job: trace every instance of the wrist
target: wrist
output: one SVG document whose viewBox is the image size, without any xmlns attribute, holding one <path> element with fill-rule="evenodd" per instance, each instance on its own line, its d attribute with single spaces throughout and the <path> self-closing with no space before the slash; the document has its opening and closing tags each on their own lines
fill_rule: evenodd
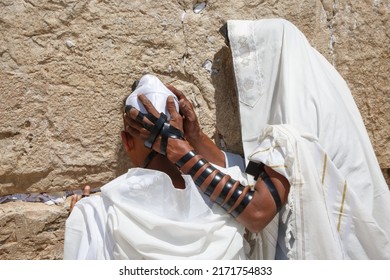
<svg viewBox="0 0 390 280">
<path fill-rule="evenodd" d="M 201 142 L 206 136 L 201 129 L 197 129 L 197 130 L 192 132 L 192 133 L 186 135 L 186 140 L 194 147 L 195 147 L 201 143 Z"/>
<path fill-rule="evenodd" d="M 201 131 L 192 141 L 189 141 L 192 146 L 197 153 L 202 155 L 203 156 L 209 161 L 222 167 L 226 167 L 225 160 L 225 156 L 223 152 L 217 147 L 213 140 L 210 139 L 206 134 Z"/>
<path fill-rule="evenodd" d="M 190 151 L 194 149 L 193 148 L 190 144 L 190 143 L 184 140 L 174 140 L 172 139 L 168 145 L 168 149 L 167 158 L 174 164 L 186 154 Z"/>
</svg>

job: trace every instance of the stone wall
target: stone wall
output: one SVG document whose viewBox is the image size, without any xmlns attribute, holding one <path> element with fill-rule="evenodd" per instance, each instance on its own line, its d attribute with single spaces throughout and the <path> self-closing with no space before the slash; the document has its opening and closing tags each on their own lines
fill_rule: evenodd
<svg viewBox="0 0 390 280">
<path fill-rule="evenodd" d="M 17 201 L 0 205 L 0 260 L 19 259 L 23 260 L 40 259 L 62 259 L 63 254 L 64 228 L 65 221 L 68 215 L 65 206 L 50 206 L 39 203 L 29 203 Z"/>
<path fill-rule="evenodd" d="M 146 73 L 154 73 L 164 81 L 184 91 L 196 107 L 203 128 L 219 145 L 236 152 L 241 152 L 240 138 L 237 122 L 230 112 L 237 113 L 234 80 L 229 50 L 218 30 L 229 19 L 254 19 L 280 17 L 290 20 L 304 32 L 310 41 L 339 71 L 350 87 L 361 112 L 380 164 L 389 183 L 390 157 L 389 142 L 390 121 L 389 84 L 387 80 L 390 75 L 390 7 L 389 1 L 315 0 L 247 0 L 205 1 L 205 9 L 198 5 L 203 1 L 177 0 L 158 1 L 146 0 L 116 0 L 110 1 L 78 0 L 0 0 L 0 92 L 2 100 L 0 104 L 0 196 L 17 193 L 50 192 L 80 188 L 88 183 L 93 187 L 99 187 L 125 171 L 130 166 L 121 147 L 119 134 L 121 126 L 120 106 L 123 98 L 127 95 L 134 80 Z M 54 219 L 62 222 L 66 217 L 66 206 L 25 205 L 19 202 L 0 205 L 0 258 L 61 258 L 61 252 L 48 255 L 48 251 L 57 250 L 62 241 L 63 223 L 53 223 Z M 31 230 L 42 233 L 40 241 L 31 237 Z M 36 229 L 21 226 L 29 223 L 38 224 Z"/>
</svg>

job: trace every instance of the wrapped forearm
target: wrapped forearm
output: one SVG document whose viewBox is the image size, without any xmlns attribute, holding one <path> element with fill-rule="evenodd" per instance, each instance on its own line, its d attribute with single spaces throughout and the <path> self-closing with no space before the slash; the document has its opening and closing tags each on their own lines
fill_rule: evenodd
<svg viewBox="0 0 390 280">
<path fill-rule="evenodd" d="M 233 180 L 230 176 L 225 174 L 217 169 L 201 156 L 192 151 L 190 151 L 176 162 L 176 166 L 181 169 L 182 172 L 191 176 L 196 184 L 211 200 L 219 205 L 235 218 L 242 213 L 253 197 L 254 191 L 250 189 L 250 187 L 241 185 L 240 181 Z"/>
</svg>

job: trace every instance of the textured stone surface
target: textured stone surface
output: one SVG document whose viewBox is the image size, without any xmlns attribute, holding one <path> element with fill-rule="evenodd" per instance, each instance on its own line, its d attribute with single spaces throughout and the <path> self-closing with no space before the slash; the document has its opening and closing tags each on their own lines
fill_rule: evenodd
<svg viewBox="0 0 390 280">
<path fill-rule="evenodd" d="M 382 168 L 390 168 L 388 144 L 389 140 L 389 85 L 385 79 L 389 76 L 390 6 L 384 1 L 262 1 L 258 0 L 224 1 L 207 1 L 206 7 L 198 14 L 192 10 L 197 1 L 81 1 L 1 0 L 0 5 L 0 30 L 1 34 L 0 57 L 1 124 L 0 133 L 0 195 L 19 192 L 55 191 L 62 189 L 78 188 L 86 183 L 97 187 L 123 172 L 129 165 L 123 158 L 119 135 L 121 122 L 119 109 L 122 98 L 128 93 L 133 80 L 145 73 L 154 73 L 166 82 L 172 83 L 186 93 L 196 106 L 202 125 L 208 134 L 232 151 L 241 151 L 237 121 L 229 112 L 229 108 L 237 109 L 229 50 L 218 30 L 227 19 L 252 19 L 270 17 L 283 17 L 293 22 L 304 32 L 312 44 L 331 61 L 346 79 L 352 90 L 365 122 Z"/>
<path fill-rule="evenodd" d="M 63 253 L 64 227 L 65 220 L 67 217 L 67 212 L 65 208 L 61 206 L 49 206 L 39 203 L 17 202 L 11 202 L 0 205 L 0 260 L 15 259 L 23 260 L 28 259 L 62 259 Z"/>
<path fill-rule="evenodd" d="M 0 196 L 13 193 L 52 191 L 81 188 L 87 183 L 93 187 L 98 187 L 125 171 L 130 166 L 121 147 L 119 134 L 121 125 L 120 106 L 135 79 L 146 73 L 153 73 L 184 91 L 195 106 L 204 130 L 221 146 L 236 152 L 241 152 L 238 119 L 233 117 L 237 107 L 230 52 L 218 30 L 229 19 L 254 19 L 280 17 L 290 20 L 304 32 L 310 41 L 341 73 L 350 87 L 363 117 L 380 163 L 389 183 L 390 157 L 389 143 L 390 139 L 390 87 L 388 80 L 390 73 L 390 7 L 389 1 L 315 0 L 247 0 L 207 1 L 206 7 L 198 13 L 193 12 L 194 5 L 203 1 L 182 0 L 174 1 L 115 0 L 111 1 L 77 0 L 0 0 L 0 122 Z M 0 206 L 1 220 L 1 236 L 0 258 L 56 258 L 60 256 L 58 247 L 62 240 L 61 230 L 52 230 L 53 221 L 63 222 L 66 211 L 31 204 L 21 212 L 14 210 L 28 206 L 8 203 Z M 24 225 L 34 220 L 39 222 L 31 228 Z M 48 248 L 53 251 L 53 255 L 44 255 Z M 35 243 L 36 251 L 26 245 Z"/>
</svg>

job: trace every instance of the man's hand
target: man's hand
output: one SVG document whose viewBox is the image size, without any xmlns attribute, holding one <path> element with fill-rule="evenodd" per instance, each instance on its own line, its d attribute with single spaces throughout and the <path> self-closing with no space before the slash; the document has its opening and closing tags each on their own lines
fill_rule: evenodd
<svg viewBox="0 0 390 280">
<path fill-rule="evenodd" d="M 179 109 L 183 117 L 183 126 L 185 138 L 189 141 L 191 145 L 196 142 L 201 140 L 203 134 L 194 109 L 191 103 L 182 92 L 171 85 L 165 85 L 171 92 L 175 94 L 179 101 Z"/>
<path fill-rule="evenodd" d="M 170 85 L 166 85 L 168 89 L 176 95 L 179 101 L 179 108 L 180 112 L 183 116 L 183 123 L 184 133 L 185 137 L 190 144 L 194 148 L 196 152 L 202 155 L 209 161 L 222 167 L 226 167 L 225 160 L 225 156 L 221 151 L 209 137 L 205 134 L 203 132 L 198 121 L 195 111 L 191 103 L 182 92 L 178 90 L 174 87 Z"/>
<path fill-rule="evenodd" d="M 85 197 L 89 197 L 91 189 L 89 185 L 86 185 L 83 190 L 82 195 L 73 194 L 69 210 L 69 216 L 72 211 L 76 203 L 81 199 Z"/>
<path fill-rule="evenodd" d="M 150 129 L 154 124 L 147 115 L 144 115 L 135 108 L 131 108 L 129 112 L 125 112 L 124 116 L 125 126 L 126 130 L 131 134 L 145 140 L 149 137 L 150 133 Z M 183 132 L 183 118 L 176 110 L 174 102 L 173 97 L 169 96 L 166 104 L 168 111 L 171 116 L 171 120 L 169 122 L 170 125 Z M 138 98 L 144 106 L 148 113 L 157 119 L 160 117 L 160 113 L 156 109 L 148 98 L 139 93 Z"/>
</svg>

